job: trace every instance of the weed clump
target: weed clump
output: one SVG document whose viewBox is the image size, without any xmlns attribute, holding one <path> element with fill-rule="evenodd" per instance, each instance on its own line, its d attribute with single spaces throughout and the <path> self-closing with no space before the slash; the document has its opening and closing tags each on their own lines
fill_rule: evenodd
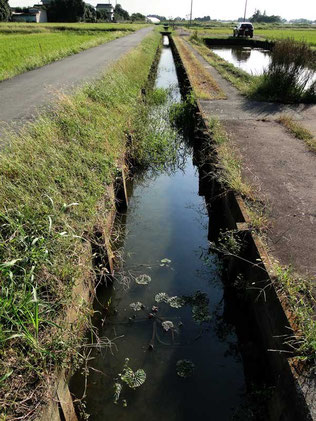
<svg viewBox="0 0 316 421">
<path fill-rule="evenodd" d="M 272 51 L 271 62 L 268 68 L 260 79 L 254 90 L 253 94 L 267 100 L 288 103 L 303 102 L 312 103 L 316 103 L 316 81 L 312 81 L 314 73 L 315 61 L 313 52 L 307 44 L 303 42 L 294 41 L 293 39 L 286 39 L 276 43 Z"/>
</svg>

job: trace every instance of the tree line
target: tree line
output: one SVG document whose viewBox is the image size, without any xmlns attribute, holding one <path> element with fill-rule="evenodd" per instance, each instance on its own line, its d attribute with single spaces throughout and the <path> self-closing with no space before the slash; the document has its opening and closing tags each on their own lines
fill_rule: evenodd
<svg viewBox="0 0 316 421">
<path fill-rule="evenodd" d="M 76 22 L 83 21 L 87 22 L 108 21 L 109 17 L 108 13 L 104 10 L 97 10 L 91 5 L 81 0 L 52 0 L 50 4 L 45 7 L 47 11 L 48 21 L 53 22 Z M 134 13 L 130 15 L 127 11 L 123 9 L 121 5 L 117 4 L 114 9 L 114 21 L 121 21 L 129 20 L 134 21 L 145 21 L 146 17 L 140 13 Z M 10 21 L 11 17 L 11 11 L 8 0 L 0 0 L 0 21 Z M 30 8 L 16 8 L 16 12 L 28 13 Z"/>
</svg>

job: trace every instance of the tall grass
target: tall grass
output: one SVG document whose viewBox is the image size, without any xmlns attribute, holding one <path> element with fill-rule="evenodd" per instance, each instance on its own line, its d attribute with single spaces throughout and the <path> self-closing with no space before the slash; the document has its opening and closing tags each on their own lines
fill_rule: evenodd
<svg viewBox="0 0 316 421">
<path fill-rule="evenodd" d="M 39 401 L 43 399 L 53 371 L 62 366 L 69 367 L 69 362 L 80 346 L 80 326 L 84 325 L 90 313 L 84 300 L 79 297 L 74 304 L 71 300 L 71 291 L 77 283 L 92 282 L 94 278 L 91 245 L 95 241 L 93 233 L 97 230 L 107 235 L 106 218 L 113 206 L 113 201 L 106 192 L 116 175 L 118 166 L 126 150 L 126 141 L 134 132 L 134 151 L 139 141 L 142 152 L 136 157 L 146 163 L 154 154 L 157 163 L 165 151 L 166 140 L 161 144 L 154 135 L 148 136 L 150 130 L 137 130 L 140 124 L 146 127 L 147 108 L 139 92 L 146 83 L 160 38 L 157 32 L 145 38 L 141 45 L 111 67 L 101 80 L 85 87 L 72 96 L 61 96 L 57 108 L 24 129 L 21 134 L 7 133 L 9 145 L 0 155 L 0 395 L 0 419 L 28 416 L 28 420 L 32 419 Z M 78 321 L 72 326 L 65 316 L 66 307 L 74 305 Z"/>
<path fill-rule="evenodd" d="M 254 94 L 266 100 L 276 101 L 288 103 L 297 102 L 316 102 L 316 81 L 312 82 L 312 78 L 315 73 L 313 69 L 315 60 L 313 52 L 306 43 L 298 42 L 291 39 L 287 39 L 277 42 L 273 49 L 271 57 L 271 62 L 268 68 L 264 73 L 255 89 Z"/>
</svg>

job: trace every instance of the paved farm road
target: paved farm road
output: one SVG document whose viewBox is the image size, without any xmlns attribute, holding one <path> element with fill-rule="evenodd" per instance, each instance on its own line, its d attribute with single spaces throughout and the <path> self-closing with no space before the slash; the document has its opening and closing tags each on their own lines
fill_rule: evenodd
<svg viewBox="0 0 316 421">
<path fill-rule="evenodd" d="M 153 29 L 148 27 L 126 36 L 87 50 L 37 69 L 24 73 L 13 78 L 0 83 L 0 125 L 8 123 L 18 123 L 18 126 L 24 121 L 32 118 L 38 107 L 49 104 L 54 97 L 54 91 L 63 89 L 67 91 L 85 81 L 95 78 L 99 75 L 111 64 L 140 43 L 140 41 Z"/>
</svg>

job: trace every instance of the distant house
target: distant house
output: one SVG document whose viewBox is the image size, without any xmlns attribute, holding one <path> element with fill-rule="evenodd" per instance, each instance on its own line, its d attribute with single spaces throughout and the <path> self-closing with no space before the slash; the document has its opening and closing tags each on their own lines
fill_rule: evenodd
<svg viewBox="0 0 316 421">
<path fill-rule="evenodd" d="M 41 9 L 41 5 L 36 5 L 28 9 L 28 11 L 18 12 L 16 12 L 14 8 L 10 9 L 12 10 L 12 21 L 17 22 L 26 22 L 43 23 L 47 22 L 47 12 L 42 7 Z"/>
<path fill-rule="evenodd" d="M 112 21 L 114 18 L 114 8 L 111 3 L 106 3 L 108 4 L 97 4 L 96 9 L 98 11 L 103 11 L 103 13 L 106 13 L 108 20 Z"/>
</svg>

